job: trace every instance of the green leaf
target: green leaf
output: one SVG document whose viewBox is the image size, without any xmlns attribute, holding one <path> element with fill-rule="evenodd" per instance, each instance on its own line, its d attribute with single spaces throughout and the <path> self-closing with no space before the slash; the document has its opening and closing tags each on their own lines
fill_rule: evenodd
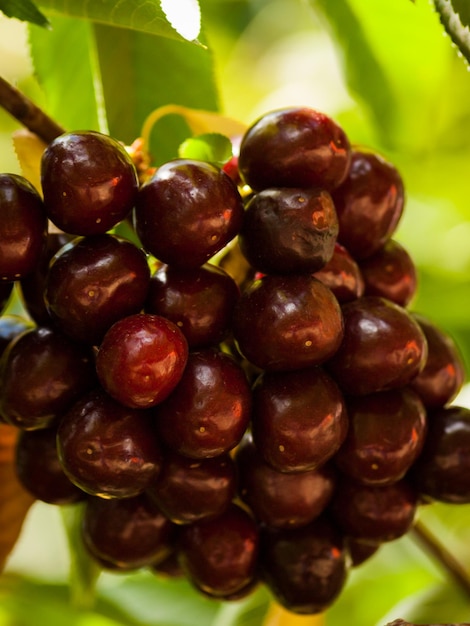
<svg viewBox="0 0 470 626">
<path fill-rule="evenodd" d="M 267 614 L 272 600 L 272 597 L 264 585 L 260 585 L 257 590 L 246 597 L 246 598 L 236 602 L 224 603 L 221 606 L 211 626 L 260 626 Z"/>
<path fill-rule="evenodd" d="M 468 7 L 465 11 L 461 20 L 460 14 L 454 9 L 454 4 L 449 0 L 434 0 L 435 6 L 440 18 L 441 22 L 452 41 L 466 61 L 470 64 L 470 31 L 468 25 Z M 464 3 L 454 3 L 459 6 Z M 463 18 L 465 21 L 461 22 Z"/>
<path fill-rule="evenodd" d="M 375 119 L 379 130 L 385 131 L 393 127 L 396 108 L 396 98 L 390 83 L 379 58 L 370 44 L 361 22 L 358 18 L 348 0 L 310 0 L 312 6 L 323 14 L 341 53 L 347 85 L 353 94 L 360 99 Z M 391 142 L 389 136 L 386 140 L 386 144 Z"/>
<path fill-rule="evenodd" d="M 39 4 L 53 14 L 71 17 L 84 18 L 103 24 L 127 28 L 179 40 L 185 40 L 184 36 L 179 33 L 171 24 L 162 8 L 160 0 L 121 0 L 117 2 L 113 0 L 96 0 L 92 1 L 84 0 L 39 0 Z M 195 36 L 194 41 L 198 43 Z"/>
<path fill-rule="evenodd" d="M 451 3 L 454 10 L 459 15 L 460 21 L 464 27 L 470 27 L 470 3 L 466 0 L 451 0 Z"/>
<path fill-rule="evenodd" d="M 29 33 L 30 50 L 36 75 L 45 95 L 45 110 L 67 130 L 100 130 L 106 132 L 107 126 L 100 100 L 100 84 L 96 77 L 96 66 L 94 32 L 92 24 L 79 20 L 55 17 L 51 20 L 53 28 L 51 32 L 30 28 Z"/>
<path fill-rule="evenodd" d="M 50 23 L 46 16 L 41 12 L 31 0 L 0 0 L 0 11 L 4 13 L 7 17 L 14 18 L 32 23 L 45 28 L 50 28 Z"/>
<path fill-rule="evenodd" d="M 184 158 L 200 160 L 212 163 L 220 167 L 230 159 L 232 155 L 232 144 L 229 138 L 221 134 L 215 133 L 209 133 L 186 139 L 180 146 L 178 152 L 179 157 Z"/>
<path fill-rule="evenodd" d="M 144 122 L 149 114 L 157 108 L 169 104 L 179 104 L 188 107 L 218 111 L 218 95 L 215 82 L 212 55 L 207 47 L 194 47 L 191 43 L 154 36 L 144 33 L 97 24 L 95 28 L 96 45 L 110 134 L 129 144 L 140 136 Z M 156 162 L 160 163 L 176 156 L 179 145 L 191 134 L 182 119 L 176 115 L 166 117 L 155 125 L 152 131 L 150 148 Z"/>
</svg>

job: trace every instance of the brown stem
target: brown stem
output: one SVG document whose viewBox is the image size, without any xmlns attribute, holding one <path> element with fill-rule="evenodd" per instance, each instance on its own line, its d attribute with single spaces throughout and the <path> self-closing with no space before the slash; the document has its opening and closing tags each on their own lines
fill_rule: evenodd
<svg viewBox="0 0 470 626">
<path fill-rule="evenodd" d="M 466 595 L 470 597 L 470 574 L 463 566 L 422 522 L 418 521 L 413 527 L 412 532 L 416 538 L 422 545 L 426 551 L 439 565 L 445 569 Z"/>
<path fill-rule="evenodd" d="M 66 131 L 36 105 L 16 88 L 0 76 L 0 105 L 24 126 L 37 135 L 47 144 L 57 137 Z"/>
</svg>

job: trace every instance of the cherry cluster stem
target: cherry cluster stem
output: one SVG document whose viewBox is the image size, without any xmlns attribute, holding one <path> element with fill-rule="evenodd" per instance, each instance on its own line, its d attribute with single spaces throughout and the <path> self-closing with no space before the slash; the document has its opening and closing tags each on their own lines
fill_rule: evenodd
<svg viewBox="0 0 470 626">
<path fill-rule="evenodd" d="M 0 106 L 4 109 L 25 127 L 38 136 L 47 144 L 57 137 L 65 132 L 63 128 L 20 91 L 10 83 L 0 76 Z"/>
</svg>

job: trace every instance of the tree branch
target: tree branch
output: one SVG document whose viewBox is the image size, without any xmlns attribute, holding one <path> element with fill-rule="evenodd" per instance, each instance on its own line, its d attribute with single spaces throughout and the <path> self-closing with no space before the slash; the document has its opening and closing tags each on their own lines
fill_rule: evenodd
<svg viewBox="0 0 470 626">
<path fill-rule="evenodd" d="M 0 76 L 0 106 L 2 107 L 23 125 L 42 139 L 47 144 L 66 131 L 29 99 L 11 84 Z"/>
</svg>

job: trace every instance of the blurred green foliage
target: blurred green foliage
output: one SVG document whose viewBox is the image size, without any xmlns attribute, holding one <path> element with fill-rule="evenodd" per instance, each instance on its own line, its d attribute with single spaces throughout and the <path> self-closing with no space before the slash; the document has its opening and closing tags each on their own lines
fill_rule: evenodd
<svg viewBox="0 0 470 626">
<path fill-rule="evenodd" d="M 407 192 L 406 210 L 396 236 L 405 245 L 416 262 L 420 289 L 411 306 L 437 323 L 457 340 L 470 372 L 470 107 L 470 76 L 466 64 L 451 43 L 431 3 L 426 0 L 275 0 L 201 0 L 203 46 L 106 24 L 95 24 L 62 15 L 51 15 L 52 32 L 29 26 L 29 43 L 34 63 L 33 74 L 26 45 L 19 49 L 14 40 L 0 37 L 0 73 L 16 82 L 66 128 L 89 127 L 109 131 L 123 141 L 131 142 L 138 134 L 148 113 L 167 102 L 222 112 L 248 124 L 268 110 L 282 106 L 309 105 L 333 116 L 343 127 L 354 144 L 367 145 L 381 153 L 401 170 Z M 68 623 L 80 626 L 111 626 L 115 624 L 158 626 L 255 626 L 261 624 L 270 599 L 263 589 L 246 601 L 225 605 L 202 598 L 184 582 L 159 581 L 148 573 L 121 577 L 111 584 L 107 575 L 98 581 L 99 600 L 95 610 L 77 611 L 68 603 L 67 581 L 42 579 L 37 570 L 29 578 L 14 576 L 16 563 L 13 557 L 8 575 L 0 580 L 0 626 Z M 326 617 L 326 626 L 379 625 L 398 617 L 424 622 L 470 621 L 470 602 L 408 537 L 385 546 L 368 563 L 352 572 L 346 590 Z M 420 513 L 470 569 L 470 507 L 432 506 Z M 179 118 L 169 116 L 154 128 L 152 149 L 156 162 L 172 157 L 189 131 Z M 0 110 L 0 171 L 18 169 L 8 138 L 18 125 Z M 5 34 L 10 27 L 2 17 L 0 27 Z M 33 534 L 27 541 L 42 541 Z"/>
</svg>

